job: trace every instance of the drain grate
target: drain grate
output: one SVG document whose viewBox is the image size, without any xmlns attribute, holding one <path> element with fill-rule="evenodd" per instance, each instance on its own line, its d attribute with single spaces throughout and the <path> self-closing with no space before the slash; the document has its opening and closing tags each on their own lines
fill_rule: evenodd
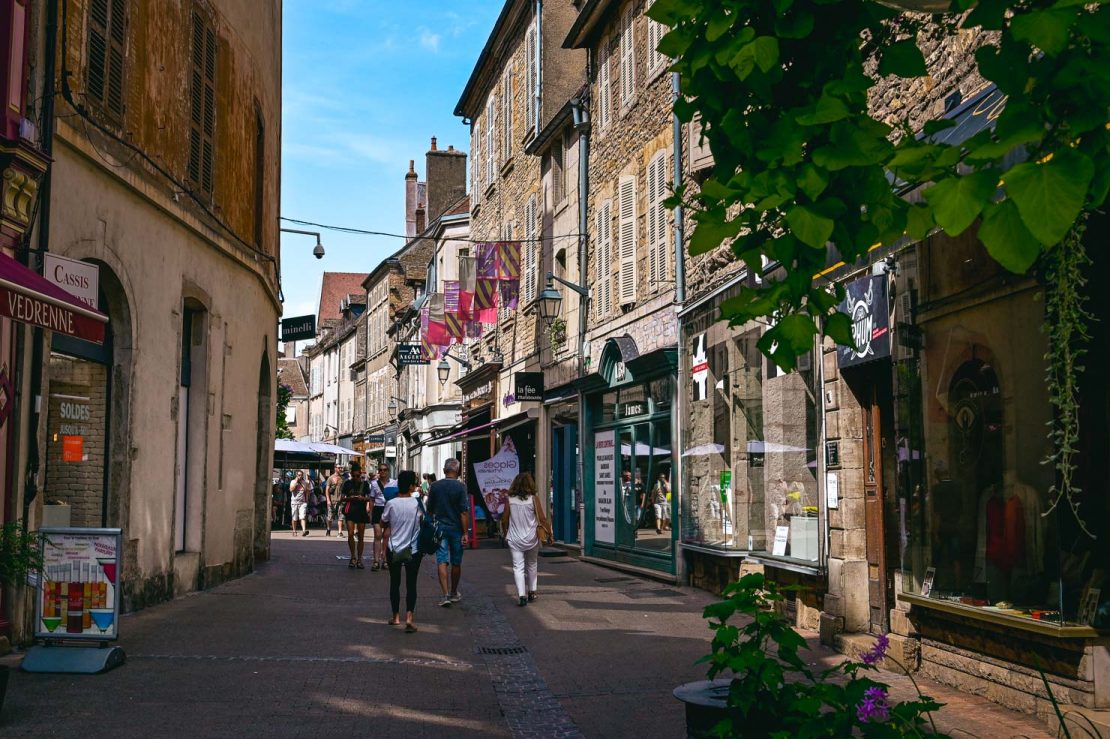
<svg viewBox="0 0 1110 739">
<path fill-rule="evenodd" d="M 525 646 L 515 646 L 511 647 L 479 647 L 479 653 L 489 655 L 511 655 L 522 654 L 528 651 Z"/>
<path fill-rule="evenodd" d="M 629 577 L 611 577 L 607 578 L 595 578 L 595 581 L 601 583 L 610 583 L 627 582 L 631 582 L 635 580 L 635 578 Z"/>
</svg>

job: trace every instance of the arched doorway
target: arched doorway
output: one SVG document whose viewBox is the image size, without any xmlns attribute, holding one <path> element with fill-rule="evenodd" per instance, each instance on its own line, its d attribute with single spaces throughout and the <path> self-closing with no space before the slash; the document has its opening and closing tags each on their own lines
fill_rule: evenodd
<svg viewBox="0 0 1110 739">
<path fill-rule="evenodd" d="M 255 505 L 254 543 L 253 548 L 255 561 L 265 560 L 269 558 L 270 548 L 270 512 L 274 417 L 275 410 L 274 401 L 275 383 L 272 374 L 267 346 L 263 352 L 260 364 L 257 415 Z"/>
</svg>

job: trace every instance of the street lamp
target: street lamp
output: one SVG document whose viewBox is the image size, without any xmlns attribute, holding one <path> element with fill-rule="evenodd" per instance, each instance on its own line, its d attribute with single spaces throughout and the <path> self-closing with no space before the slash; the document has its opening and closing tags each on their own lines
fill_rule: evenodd
<svg viewBox="0 0 1110 739">
<path fill-rule="evenodd" d="M 448 352 L 444 354 L 437 366 L 437 373 L 440 384 L 444 386 L 449 378 L 450 370 L 450 366 L 446 359 L 448 356 L 466 370 L 471 370 L 471 364 L 467 361 L 454 356 Z"/>
<path fill-rule="evenodd" d="M 546 275 L 546 282 L 545 287 L 538 297 L 537 304 L 540 316 L 546 326 L 550 327 L 559 314 L 563 298 L 561 294 L 554 286 L 554 280 L 574 291 L 583 297 L 588 298 L 589 294 L 587 289 L 579 285 L 570 282 L 556 276 L 549 271 Z"/>
<path fill-rule="evenodd" d="M 326 253 L 321 242 L 321 236 L 320 232 L 302 230 L 285 228 L 281 228 L 280 231 L 283 232 L 314 236 L 316 237 L 316 244 L 313 250 L 313 256 L 317 259 L 322 259 Z"/>
<path fill-rule="evenodd" d="M 391 399 L 387 406 L 387 410 L 391 417 L 395 417 L 398 410 L 398 402 L 406 406 L 409 404 L 404 400 L 395 396 L 391 396 Z"/>
</svg>

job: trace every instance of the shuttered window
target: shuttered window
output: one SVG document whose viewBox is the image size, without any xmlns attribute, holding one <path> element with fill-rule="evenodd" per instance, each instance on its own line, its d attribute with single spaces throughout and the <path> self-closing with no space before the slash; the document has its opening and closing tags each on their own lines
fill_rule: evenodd
<svg viewBox="0 0 1110 739">
<path fill-rule="evenodd" d="M 216 35 L 210 23 L 201 13 L 193 12 L 193 19 L 191 94 L 191 115 L 188 172 L 189 181 L 202 193 L 211 196 L 213 192 L 214 172 L 214 145 L 215 123 Z"/>
<path fill-rule="evenodd" d="M 658 51 L 659 42 L 668 30 L 659 22 L 649 18 L 648 21 L 648 68 L 653 73 L 658 72 L 665 64 L 667 60 L 666 56 Z M 654 0 L 651 0 L 647 6 L 648 9 L 654 4 Z"/>
<path fill-rule="evenodd" d="M 609 39 L 603 39 L 600 45 L 599 54 L 597 86 L 598 84 L 597 109 L 598 124 L 601 129 L 607 127 L 611 118 L 611 96 L 610 45 Z"/>
<path fill-rule="evenodd" d="M 618 257 L 619 261 L 618 282 L 619 301 L 621 305 L 627 305 L 635 302 L 636 296 L 636 179 L 632 174 L 620 177 L 618 189 Z"/>
<path fill-rule="evenodd" d="M 649 291 L 653 291 L 669 280 L 668 267 L 668 212 L 663 203 L 668 195 L 668 165 L 670 158 L 665 150 L 657 153 L 649 163 L 647 175 L 647 230 L 649 269 Z"/>
<path fill-rule="evenodd" d="M 502 113 L 501 120 L 502 134 L 501 138 L 502 162 L 507 161 L 511 158 L 513 147 L 512 134 L 513 112 L 513 77 L 511 69 L 506 71 L 502 86 Z"/>
<path fill-rule="evenodd" d="M 492 93 L 487 103 L 485 116 L 486 132 L 484 145 L 485 149 L 484 153 L 485 159 L 485 182 L 487 186 L 491 185 L 494 181 L 495 165 L 494 153 L 495 111 L 496 109 L 494 97 Z"/>
<path fill-rule="evenodd" d="M 621 108 L 629 106 L 635 94 L 635 74 L 634 13 L 634 5 L 630 3 L 622 17 L 619 45 L 619 65 L 621 100 Z"/>
<path fill-rule="evenodd" d="M 525 242 L 523 246 L 523 284 L 521 290 L 521 302 L 526 305 L 531 303 L 535 299 L 537 291 L 540 244 L 538 240 L 537 217 L 537 196 L 533 193 L 528 199 L 525 210 Z"/>
<path fill-rule="evenodd" d="M 124 92 L 123 79 L 126 8 L 126 0 L 91 0 L 89 7 L 86 93 L 88 99 L 92 101 L 111 118 L 118 121 L 122 118 L 124 106 Z"/>
<path fill-rule="evenodd" d="M 612 310 L 612 235 L 611 231 L 612 219 L 612 200 L 607 200 L 602 202 L 598 208 L 596 216 L 595 243 L 596 278 L 594 286 L 593 296 L 596 314 L 600 318 L 605 318 Z"/>
<path fill-rule="evenodd" d="M 538 78 L 536 62 L 537 50 L 537 40 L 536 29 L 534 23 L 529 28 L 526 35 L 526 100 L 525 104 L 526 112 L 526 126 L 530 129 L 538 129 L 536 104 L 538 89 Z"/>
</svg>

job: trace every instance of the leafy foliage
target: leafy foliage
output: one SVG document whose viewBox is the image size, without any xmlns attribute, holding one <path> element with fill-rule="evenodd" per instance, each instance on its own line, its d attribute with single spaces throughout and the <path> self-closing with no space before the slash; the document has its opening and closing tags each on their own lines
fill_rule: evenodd
<svg viewBox="0 0 1110 739">
<path fill-rule="evenodd" d="M 38 535 L 26 530 L 20 521 L 9 521 L 0 526 L 0 584 L 13 586 L 21 582 L 29 573 L 41 571 L 43 564 Z"/>
<path fill-rule="evenodd" d="M 724 600 L 707 606 L 703 614 L 713 631 L 712 652 L 701 660 L 709 665 L 709 679 L 731 672 L 732 676 L 727 703 L 728 715 L 715 729 L 719 736 L 770 737 L 899 737 L 923 734 L 931 722 L 930 712 L 940 709 L 941 704 L 919 693 L 917 700 L 900 703 L 888 703 L 886 685 L 867 676 L 885 655 L 886 643 L 882 637 L 878 646 L 860 662 L 845 662 L 823 671 L 814 671 L 799 652 L 806 647 L 806 642 L 773 608 L 784 596 L 759 573 L 746 575 L 726 588 Z M 738 615 L 746 622 L 740 626 L 730 621 Z"/>
<path fill-rule="evenodd" d="M 292 387 L 279 381 L 277 387 L 276 420 L 276 438 L 293 440 L 294 436 L 288 426 L 288 422 L 286 416 L 286 410 L 291 399 Z"/>
</svg>

